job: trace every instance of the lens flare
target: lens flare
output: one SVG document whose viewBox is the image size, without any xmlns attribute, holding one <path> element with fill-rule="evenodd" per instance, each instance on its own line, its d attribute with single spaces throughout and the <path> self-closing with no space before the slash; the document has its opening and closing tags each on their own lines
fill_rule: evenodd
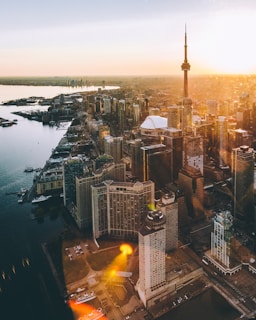
<svg viewBox="0 0 256 320">
<path fill-rule="evenodd" d="M 121 281 L 120 277 L 119 272 L 126 271 L 127 271 L 128 261 L 128 256 L 132 254 L 134 252 L 133 251 L 132 247 L 128 244 L 122 244 L 121 246 L 120 244 L 120 249 L 121 253 L 115 257 L 115 258 L 110 264 L 106 270 L 105 273 L 106 278 L 107 276 L 108 281 L 116 281 L 118 278 L 118 281 Z"/>
<path fill-rule="evenodd" d="M 133 251 L 132 247 L 128 244 L 122 244 L 120 247 L 120 251 L 125 255 L 131 255 Z"/>
<path fill-rule="evenodd" d="M 103 320 L 107 320 L 107 319 L 102 312 L 96 309 L 88 304 L 84 303 L 80 304 L 76 304 L 74 301 L 70 300 L 69 299 L 68 305 L 69 303 L 69 306 L 72 310 L 74 314 L 78 320 L 95 320 L 99 319 Z"/>
</svg>

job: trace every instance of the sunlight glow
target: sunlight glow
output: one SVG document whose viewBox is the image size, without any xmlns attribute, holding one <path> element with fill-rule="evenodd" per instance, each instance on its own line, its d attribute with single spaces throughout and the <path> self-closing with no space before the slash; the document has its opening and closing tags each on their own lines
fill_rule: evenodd
<svg viewBox="0 0 256 320">
<path fill-rule="evenodd" d="M 107 319 L 103 314 L 103 313 L 89 305 L 89 304 L 84 303 L 77 305 L 74 301 L 70 300 L 69 301 L 69 305 L 77 319 L 80 320 L 95 320 L 99 319 L 103 320 L 107 320 Z"/>
<path fill-rule="evenodd" d="M 132 254 L 133 253 L 133 249 L 132 248 L 129 244 L 122 244 L 121 246 L 120 244 L 120 249 L 121 253 L 115 257 L 115 258 L 106 270 L 105 275 L 106 276 L 108 281 L 114 281 L 118 279 L 116 278 L 119 278 L 118 272 L 120 271 L 124 271 L 124 273 L 127 269 L 128 260 L 128 256 Z"/>
<path fill-rule="evenodd" d="M 132 247 L 128 244 L 122 244 L 120 247 L 120 251 L 125 255 L 131 255 L 133 251 Z"/>
<path fill-rule="evenodd" d="M 253 24 L 254 20 L 254 11 L 246 10 L 245 8 L 240 12 L 230 10 L 217 13 L 207 23 L 205 28 L 196 33 L 196 30 L 192 31 L 188 35 L 189 42 L 188 51 L 191 64 L 191 71 L 195 72 L 208 73 L 233 74 L 254 73 L 256 69 L 255 60 L 256 45 L 252 39 L 252 34 L 251 32 L 254 28 Z"/>
</svg>

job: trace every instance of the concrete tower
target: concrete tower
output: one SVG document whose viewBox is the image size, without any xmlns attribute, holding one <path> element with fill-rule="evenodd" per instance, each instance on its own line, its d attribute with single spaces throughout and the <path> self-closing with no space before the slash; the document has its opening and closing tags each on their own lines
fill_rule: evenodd
<svg viewBox="0 0 256 320">
<path fill-rule="evenodd" d="M 153 210 L 148 212 L 144 225 L 140 231 L 139 236 L 139 280 L 137 286 L 139 295 L 143 303 L 146 307 L 150 307 L 151 301 L 163 289 L 160 289 L 166 285 L 166 268 L 165 264 L 166 230 L 165 228 L 166 220 L 165 216 L 158 210 Z"/>
<path fill-rule="evenodd" d="M 187 58 L 187 40 L 186 25 L 185 28 L 185 37 L 184 54 L 184 61 L 181 66 L 181 67 L 184 72 L 184 92 L 183 96 L 184 98 L 188 98 L 188 72 L 190 69 L 190 65 Z"/>
<path fill-rule="evenodd" d="M 182 106 L 183 104 L 182 121 L 182 130 L 184 134 L 191 134 L 192 132 L 192 102 L 191 98 L 188 97 L 188 72 L 190 69 L 190 65 L 187 58 L 187 39 L 186 26 L 185 29 L 185 35 L 184 56 L 184 61 L 181 66 L 182 71 L 184 72 L 184 86 L 183 101 Z"/>
</svg>

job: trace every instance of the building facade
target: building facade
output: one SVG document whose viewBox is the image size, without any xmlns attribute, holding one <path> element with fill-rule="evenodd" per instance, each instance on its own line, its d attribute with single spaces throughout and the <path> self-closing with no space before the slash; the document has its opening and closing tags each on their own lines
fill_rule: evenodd
<svg viewBox="0 0 256 320">
<path fill-rule="evenodd" d="M 119 163 L 122 160 L 123 156 L 123 137 L 119 137 L 107 136 L 104 139 L 104 152 L 112 156 L 115 163 Z"/>
<path fill-rule="evenodd" d="M 233 219 L 232 215 L 230 211 L 222 211 L 215 214 L 213 221 L 213 230 L 211 234 L 211 256 L 226 267 L 228 268 L 230 267 L 231 245 L 232 233 Z"/>
<path fill-rule="evenodd" d="M 75 181 L 77 176 L 82 176 L 84 171 L 84 162 L 78 157 L 73 157 L 63 162 L 63 185 L 64 205 L 68 206 L 72 203 L 76 204 L 76 192 Z"/>
<path fill-rule="evenodd" d="M 165 253 L 165 247 L 166 231 L 165 226 L 166 220 L 164 215 L 158 210 L 148 211 L 145 222 L 139 233 L 139 276 L 138 293 L 145 307 L 147 307 L 150 300 L 161 292 L 163 287 L 165 287 L 166 283 Z"/>
<path fill-rule="evenodd" d="M 97 185 L 105 180 L 125 181 L 125 163 L 120 163 L 118 164 L 109 164 L 105 166 L 101 169 L 97 171 L 82 177 L 76 177 L 76 206 L 72 212 L 72 214 L 77 224 L 80 229 L 87 229 L 92 227 L 92 205 L 91 186 Z"/>
<path fill-rule="evenodd" d="M 125 239 L 138 240 L 138 232 L 144 220 L 148 206 L 154 204 L 154 183 L 151 181 L 147 181 L 143 182 L 113 182 L 107 185 L 108 226 L 108 233 L 112 238 Z"/>
<path fill-rule="evenodd" d="M 177 249 L 178 245 L 178 203 L 175 197 L 175 193 L 171 191 L 171 193 L 163 195 L 160 200 L 156 205 L 156 208 L 162 212 L 165 215 L 166 219 L 166 251 L 168 252 Z"/>
<path fill-rule="evenodd" d="M 244 145 L 237 148 L 232 149 L 232 156 L 231 158 L 232 162 L 231 167 L 234 198 L 234 216 L 235 220 L 234 222 L 239 224 L 242 226 L 247 226 L 253 224 L 255 229 L 254 204 L 254 150 L 248 146 Z"/>
</svg>

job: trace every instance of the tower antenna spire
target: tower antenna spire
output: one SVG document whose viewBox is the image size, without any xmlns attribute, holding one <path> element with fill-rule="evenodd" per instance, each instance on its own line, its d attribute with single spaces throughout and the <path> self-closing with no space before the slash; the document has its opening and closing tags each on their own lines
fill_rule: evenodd
<svg viewBox="0 0 256 320">
<path fill-rule="evenodd" d="M 188 72 L 190 69 L 190 65 L 187 58 L 187 36 L 186 23 L 185 25 L 185 36 L 184 53 L 184 61 L 181 66 L 181 68 L 184 72 L 184 98 L 187 98 L 188 96 Z"/>
</svg>

